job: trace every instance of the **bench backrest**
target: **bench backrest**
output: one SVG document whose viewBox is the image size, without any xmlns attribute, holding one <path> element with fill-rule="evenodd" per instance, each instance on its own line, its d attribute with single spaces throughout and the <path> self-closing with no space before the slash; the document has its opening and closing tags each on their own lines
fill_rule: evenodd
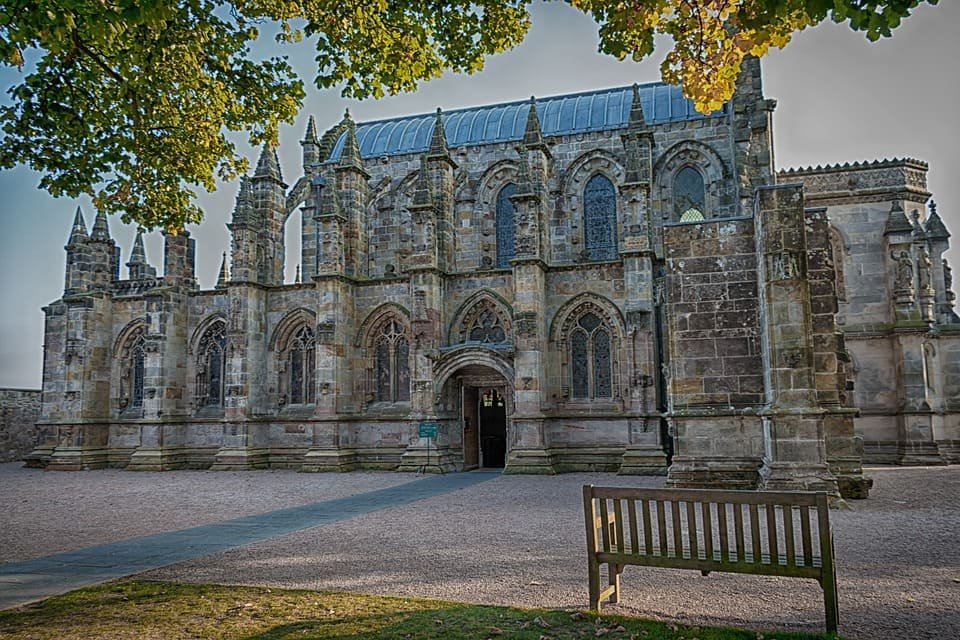
<svg viewBox="0 0 960 640">
<path fill-rule="evenodd" d="M 832 544 L 826 493 L 620 488 L 587 486 L 583 489 L 588 542 L 594 552 L 628 556 L 644 564 L 746 572 L 809 575 L 832 560 Z"/>
</svg>

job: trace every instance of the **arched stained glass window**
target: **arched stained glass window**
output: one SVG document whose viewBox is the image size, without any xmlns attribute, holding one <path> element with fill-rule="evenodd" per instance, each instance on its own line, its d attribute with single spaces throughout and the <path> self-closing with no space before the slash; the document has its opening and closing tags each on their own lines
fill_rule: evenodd
<svg viewBox="0 0 960 640">
<path fill-rule="evenodd" d="M 600 317 L 589 311 L 580 317 L 570 335 L 571 383 L 571 395 L 575 399 L 612 398 L 612 359 L 611 338 Z"/>
<path fill-rule="evenodd" d="M 409 345 L 402 325 L 397 320 L 389 320 L 384 326 L 376 340 L 374 351 L 375 385 L 375 394 L 377 402 L 388 402 L 409 401 L 410 397 L 409 350 Z"/>
<path fill-rule="evenodd" d="M 593 176 L 588 182 L 584 191 L 584 214 L 585 248 L 591 260 L 612 260 L 617 258 L 616 219 L 616 194 L 614 186 L 610 180 L 601 174 Z"/>
<path fill-rule="evenodd" d="M 224 391 L 226 344 L 226 323 L 222 321 L 217 321 L 208 328 L 200 339 L 197 351 L 197 370 L 195 396 L 198 407 L 223 407 Z"/>
<path fill-rule="evenodd" d="M 141 325 L 135 329 L 127 338 L 120 354 L 121 373 L 120 390 L 120 407 L 126 411 L 143 409 L 145 370 L 145 328 Z"/>
<path fill-rule="evenodd" d="M 289 404 L 312 404 L 315 400 L 315 360 L 316 346 L 314 330 L 308 326 L 302 326 L 288 344 L 287 353 L 289 384 Z"/>
<path fill-rule="evenodd" d="M 687 166 L 678 171 L 674 179 L 673 194 L 674 218 L 679 221 L 696 221 L 705 219 L 705 188 L 703 176 L 700 172 L 692 167 Z"/>
<path fill-rule="evenodd" d="M 516 193 L 516 185 L 510 182 L 500 190 L 496 202 L 496 228 L 497 250 L 497 260 L 496 264 L 498 268 L 508 268 L 510 260 L 515 256 L 515 225 L 514 218 L 515 210 L 514 205 L 510 198 Z"/>
</svg>

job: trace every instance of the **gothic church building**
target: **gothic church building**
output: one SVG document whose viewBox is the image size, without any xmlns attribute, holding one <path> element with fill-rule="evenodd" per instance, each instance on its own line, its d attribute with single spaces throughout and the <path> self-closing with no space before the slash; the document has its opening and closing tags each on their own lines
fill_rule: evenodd
<svg viewBox="0 0 960 640">
<path fill-rule="evenodd" d="M 733 100 L 711 115 L 698 114 L 675 86 L 652 84 L 357 124 L 348 117 L 319 137 L 312 117 L 302 142 L 302 176 L 286 184 L 273 149 L 264 149 L 253 175 L 243 179 L 231 222 L 232 246 L 214 290 L 198 290 L 194 273 L 194 243 L 186 232 L 166 236 L 162 277 L 147 263 L 139 235 L 121 280 L 120 253 L 101 214 L 88 234 L 80 212 L 69 237 L 64 296 L 47 306 L 41 428 L 47 437 L 27 463 L 52 469 L 296 468 L 306 471 L 345 471 L 361 468 L 452 471 L 494 466 L 512 474 L 599 470 L 630 474 L 667 474 L 669 486 L 826 490 L 836 495 L 865 497 L 869 487 L 862 463 L 941 464 L 960 462 L 960 329 L 945 252 L 950 237 L 926 192 L 926 164 L 908 159 L 775 172 L 771 128 L 775 101 L 763 97 L 758 60 L 746 62 Z M 300 270 L 296 283 L 284 284 L 284 224 L 297 209 L 302 213 Z"/>
</svg>

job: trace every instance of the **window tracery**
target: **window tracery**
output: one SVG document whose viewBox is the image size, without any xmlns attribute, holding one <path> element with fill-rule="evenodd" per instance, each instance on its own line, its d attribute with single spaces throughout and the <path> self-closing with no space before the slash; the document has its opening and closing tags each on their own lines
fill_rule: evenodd
<svg viewBox="0 0 960 640">
<path fill-rule="evenodd" d="M 375 340 L 374 347 L 374 361 L 375 401 L 380 402 L 401 402 L 410 400 L 409 343 L 403 326 L 397 319 L 390 319 L 384 323 Z"/>
<path fill-rule="evenodd" d="M 303 324 L 295 333 L 286 346 L 285 357 L 287 375 L 288 403 L 293 404 L 311 404 L 315 402 L 315 365 L 316 343 L 315 333 L 311 327 Z"/>
<path fill-rule="evenodd" d="M 591 260 L 612 260 L 617 258 L 616 223 L 616 193 L 613 183 L 602 174 L 597 174 L 590 179 L 585 187 L 583 196 L 584 204 L 584 220 L 585 248 Z"/>
<path fill-rule="evenodd" d="M 611 336 L 608 329 L 597 314 L 589 311 L 579 317 L 570 335 L 570 382 L 571 396 L 576 399 L 612 398 L 613 388 Z"/>
<path fill-rule="evenodd" d="M 496 267 L 501 268 L 508 268 L 515 254 L 515 207 L 510 198 L 516 193 L 516 184 L 508 183 L 499 191 L 496 202 L 496 228 L 497 256 Z"/>
<path fill-rule="evenodd" d="M 226 323 L 222 320 L 217 320 L 204 333 L 198 342 L 196 367 L 197 371 L 195 389 L 195 398 L 198 408 L 223 408 L 226 361 Z"/>
<path fill-rule="evenodd" d="M 123 411 L 139 410 L 143 409 L 145 369 L 145 357 L 146 349 L 145 326 L 140 323 L 127 337 L 120 355 L 121 372 L 120 377 L 120 406 Z"/>
</svg>

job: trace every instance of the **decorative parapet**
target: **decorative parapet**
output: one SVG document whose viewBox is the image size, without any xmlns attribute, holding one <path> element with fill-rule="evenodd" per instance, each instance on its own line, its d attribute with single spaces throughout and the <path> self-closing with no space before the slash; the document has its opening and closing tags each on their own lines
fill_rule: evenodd
<svg viewBox="0 0 960 640">
<path fill-rule="evenodd" d="M 823 166 L 789 169 L 778 172 L 777 177 L 779 183 L 798 183 L 803 185 L 805 200 L 808 206 L 823 206 L 842 203 L 851 200 L 862 202 L 881 201 L 893 199 L 906 199 L 914 201 L 925 202 L 931 195 L 927 189 L 926 174 L 929 166 L 925 162 L 910 158 L 890 159 Z"/>
</svg>

